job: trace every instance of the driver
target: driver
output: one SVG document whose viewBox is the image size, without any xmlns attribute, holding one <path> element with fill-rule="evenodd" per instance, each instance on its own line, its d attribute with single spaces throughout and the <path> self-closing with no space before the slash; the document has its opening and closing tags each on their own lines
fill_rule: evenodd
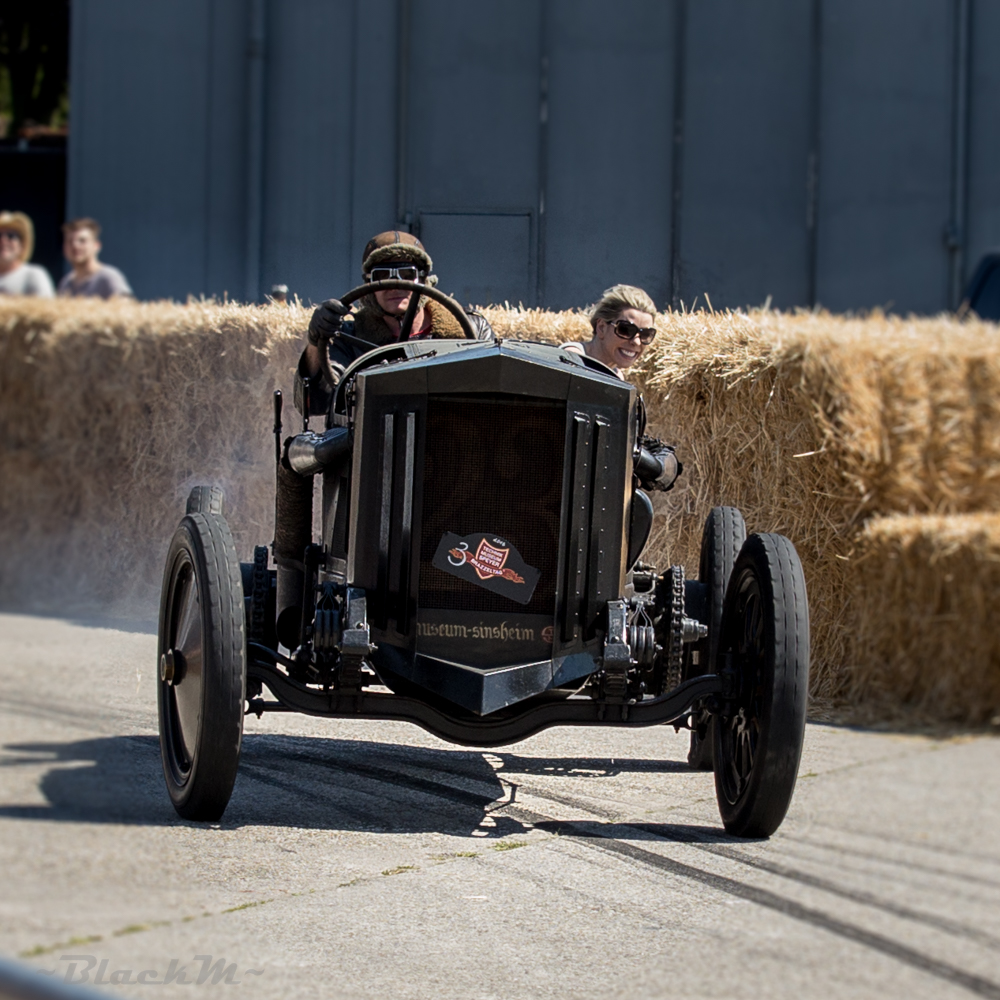
<svg viewBox="0 0 1000 1000">
<path fill-rule="evenodd" d="M 383 290 L 364 296 L 360 301 L 360 308 L 352 314 L 338 299 L 325 300 L 312 314 L 307 333 L 308 344 L 300 359 L 295 379 L 295 406 L 303 413 L 305 406 L 305 380 L 308 379 L 310 416 L 327 413 L 333 388 L 321 370 L 320 344 L 328 337 L 330 363 L 333 374 L 338 379 L 352 362 L 376 347 L 398 342 L 403 318 L 410 303 L 411 292 L 404 290 Z M 411 233 L 395 230 L 380 233 L 367 242 L 362 255 L 362 277 L 364 282 L 394 279 L 413 281 L 433 287 L 438 279 L 432 272 L 432 260 L 420 240 Z M 440 338 L 462 338 L 463 334 L 457 322 L 445 307 L 423 297 L 414 316 L 409 339 Z M 469 311 L 468 316 L 479 339 L 490 339 L 494 334 L 487 320 L 480 313 Z"/>
</svg>

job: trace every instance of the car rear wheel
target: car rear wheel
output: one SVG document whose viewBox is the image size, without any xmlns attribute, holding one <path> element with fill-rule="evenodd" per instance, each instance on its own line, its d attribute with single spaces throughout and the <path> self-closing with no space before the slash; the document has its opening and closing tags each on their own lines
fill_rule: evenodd
<svg viewBox="0 0 1000 1000">
<path fill-rule="evenodd" d="M 768 837 L 777 829 L 786 814 L 794 789 L 802 749 L 807 703 L 810 647 L 808 605 L 802 565 L 790 540 L 778 534 L 754 534 L 745 541 L 734 567 L 724 604 L 718 652 L 720 669 L 731 670 L 732 696 L 714 721 L 714 753 L 716 793 L 723 822 L 727 832 L 740 837 Z"/>
<path fill-rule="evenodd" d="M 246 679 L 246 643 L 244 602 L 240 568 L 230 530 L 222 514 L 194 512 L 183 518 L 171 542 L 166 565 L 160 608 L 158 655 L 159 664 L 158 703 L 161 755 L 168 792 L 178 814 L 187 820 L 218 821 L 227 806 L 234 785 L 240 754 Z"/>
<path fill-rule="evenodd" d="M 699 582 L 705 586 L 705 613 L 702 623 L 709 627 L 708 635 L 697 643 L 688 654 L 697 653 L 698 664 L 691 663 L 685 678 L 717 671 L 716 658 L 725 594 L 733 568 L 746 537 L 746 526 L 741 512 L 735 507 L 721 506 L 711 509 L 704 526 L 700 554 Z M 694 770 L 713 771 L 713 751 L 712 716 L 705 712 L 699 718 L 693 718 L 688 763 Z"/>
<path fill-rule="evenodd" d="M 224 515 L 224 492 L 221 487 L 204 485 L 200 485 L 192 488 L 187 500 L 186 509 L 186 514 L 199 513 Z"/>
</svg>

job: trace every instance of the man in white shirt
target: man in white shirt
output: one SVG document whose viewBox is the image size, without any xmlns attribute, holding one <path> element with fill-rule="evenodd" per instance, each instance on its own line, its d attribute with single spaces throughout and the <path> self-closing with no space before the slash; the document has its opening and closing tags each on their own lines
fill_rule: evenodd
<svg viewBox="0 0 1000 1000">
<path fill-rule="evenodd" d="M 28 263 L 34 248 L 34 230 L 30 218 L 23 213 L 3 211 L 0 215 L 0 294 L 33 296 L 51 298 L 55 294 L 52 281 L 45 267 Z"/>
<path fill-rule="evenodd" d="M 64 297 L 73 296 L 90 296 L 108 298 L 115 296 L 132 296 L 133 292 L 127 280 L 119 269 L 99 262 L 98 256 L 101 249 L 99 224 L 91 218 L 80 218 L 68 222 L 63 226 L 64 238 L 64 255 L 74 269 L 59 282 L 59 295 Z"/>
</svg>

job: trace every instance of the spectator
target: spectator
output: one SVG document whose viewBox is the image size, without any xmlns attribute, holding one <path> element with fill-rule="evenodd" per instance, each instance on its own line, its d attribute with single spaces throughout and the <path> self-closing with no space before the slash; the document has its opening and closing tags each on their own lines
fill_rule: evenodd
<svg viewBox="0 0 1000 1000">
<path fill-rule="evenodd" d="M 101 249 L 99 224 L 91 218 L 78 218 L 63 225 L 64 241 L 64 255 L 74 269 L 59 282 L 59 296 L 94 296 L 106 299 L 115 296 L 132 296 L 133 292 L 122 272 L 115 267 L 101 263 L 97 258 Z"/>
<path fill-rule="evenodd" d="M 0 213 L 0 294 L 33 296 L 51 298 L 55 293 L 51 278 L 44 267 L 28 263 L 34 248 L 34 229 L 30 218 L 23 213 L 4 211 Z"/>
</svg>

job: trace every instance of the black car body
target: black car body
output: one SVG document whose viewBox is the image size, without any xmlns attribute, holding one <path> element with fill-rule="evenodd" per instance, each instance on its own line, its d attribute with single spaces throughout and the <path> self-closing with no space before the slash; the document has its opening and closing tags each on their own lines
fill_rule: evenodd
<svg viewBox="0 0 1000 1000">
<path fill-rule="evenodd" d="M 628 383 L 579 363 L 569 352 L 535 344 L 454 342 L 453 349 L 384 366 L 378 364 L 358 374 L 353 422 L 355 431 L 345 583 L 365 589 L 375 650 L 371 662 L 390 686 L 396 678 L 415 684 L 481 717 L 555 688 L 577 687 L 601 665 L 607 603 L 622 597 L 626 579 L 632 496 L 631 467 L 636 434 L 636 392 Z"/>
<path fill-rule="evenodd" d="M 714 766 L 735 818 L 726 825 L 744 832 L 776 828 L 790 799 L 801 742 L 808 663 L 808 617 L 790 639 L 774 632 L 775 609 L 806 597 L 794 548 L 780 536 L 746 536 L 738 510 L 718 507 L 707 521 L 700 580 L 687 580 L 681 566 L 662 573 L 639 561 L 652 525 L 652 504 L 639 485 L 642 470 L 656 464 L 642 447 L 645 413 L 636 388 L 584 355 L 542 343 L 469 340 L 414 340 L 373 350 L 351 365 L 338 384 L 324 427 L 282 439 L 278 409 L 276 524 L 272 553 L 262 546 L 235 572 L 204 555 L 233 545 L 214 493 L 196 490 L 168 560 L 161 617 L 161 733 L 168 788 L 179 812 L 199 819 L 222 813 L 229 791 L 199 791 L 199 749 L 211 743 L 212 716 L 232 712 L 212 690 L 212 672 L 224 678 L 249 713 L 291 709 L 316 715 L 410 720 L 453 742 L 485 746 L 513 742 L 552 724 L 644 725 L 668 722 L 691 727 L 696 767 Z M 224 635 L 227 625 L 211 618 L 241 600 L 244 620 L 230 622 L 232 638 L 209 650 L 205 633 Z M 789 651 L 798 686 L 783 721 L 775 715 Z M 235 777 L 236 755 L 220 749 L 217 789 Z M 784 777 L 764 774 L 774 740 L 783 741 Z M 780 807 L 760 807 L 761 784 L 778 780 Z M 199 691 L 184 688 L 192 657 L 203 664 Z M 313 537 L 313 501 L 319 492 L 322 532 Z M 195 615 L 200 616 L 199 647 L 188 638 Z M 729 576 L 747 562 L 732 598 Z"/>
</svg>

